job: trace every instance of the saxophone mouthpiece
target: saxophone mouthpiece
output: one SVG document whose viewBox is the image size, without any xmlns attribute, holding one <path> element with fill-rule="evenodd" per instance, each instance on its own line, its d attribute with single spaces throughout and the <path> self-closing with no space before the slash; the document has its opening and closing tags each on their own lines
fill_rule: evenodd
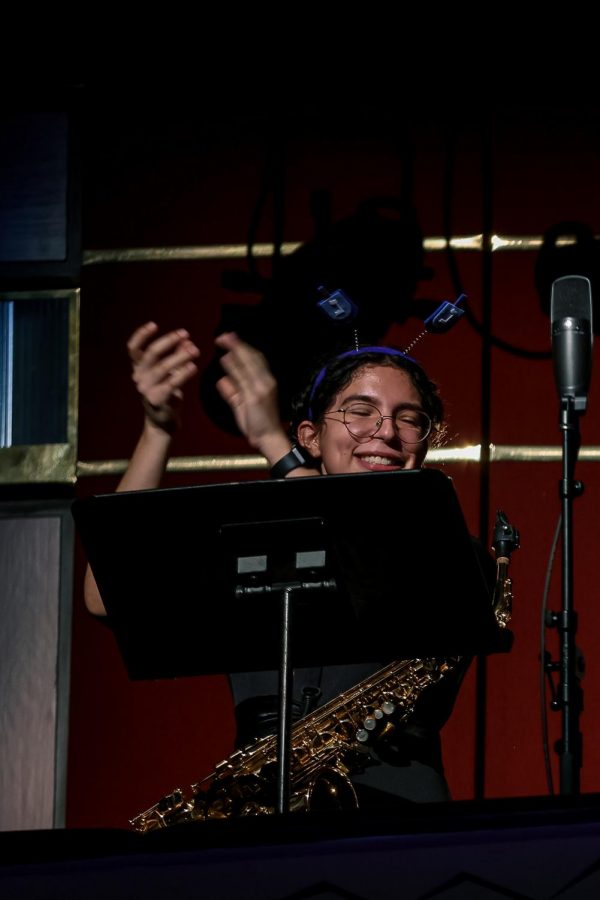
<svg viewBox="0 0 600 900">
<path fill-rule="evenodd" d="M 509 558 L 512 552 L 520 547 L 520 536 L 518 531 L 514 526 L 510 524 L 506 515 L 502 510 L 497 510 L 496 519 L 493 536 L 493 547 L 496 557 L 505 557 Z"/>
</svg>

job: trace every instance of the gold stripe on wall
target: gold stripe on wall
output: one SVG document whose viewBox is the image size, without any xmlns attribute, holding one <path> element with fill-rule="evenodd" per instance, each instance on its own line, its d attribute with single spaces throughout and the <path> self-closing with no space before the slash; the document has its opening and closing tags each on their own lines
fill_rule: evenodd
<svg viewBox="0 0 600 900">
<path fill-rule="evenodd" d="M 268 464 L 265 458 L 259 455 L 211 456 L 173 457 L 168 461 L 167 471 L 177 473 L 195 473 L 221 471 L 246 471 L 268 469 Z M 562 458 L 562 448 L 553 446 L 516 446 L 491 444 L 490 449 L 490 461 L 495 462 L 559 462 Z M 479 462 L 481 457 L 481 444 L 462 447 L 430 450 L 427 459 L 431 463 Z M 128 459 L 97 461 L 79 461 L 77 465 L 77 477 L 121 475 L 127 467 Z M 581 447 L 578 459 L 582 461 L 600 462 L 600 446 Z"/>
<path fill-rule="evenodd" d="M 87 250 L 83 252 L 83 265 L 94 265 L 112 263 L 143 262 L 161 262 L 191 260 L 219 260 L 242 259 L 248 257 L 249 249 L 247 244 L 213 245 L 133 248 Z M 543 238 L 538 236 L 511 236 L 491 235 L 490 246 L 493 252 L 512 250 L 517 251 L 526 251 L 539 250 L 543 243 Z M 484 247 L 484 239 L 482 234 L 467 236 L 459 236 L 450 239 L 450 245 L 453 249 L 460 250 L 483 251 Z M 423 240 L 423 250 L 428 251 L 441 251 L 447 249 L 448 243 L 446 237 L 430 237 Z M 256 243 L 251 246 L 252 257 L 269 257 L 273 255 L 275 247 L 272 243 Z M 283 242 L 280 247 L 281 255 L 290 255 L 302 246 L 302 242 Z M 576 237 L 565 236 L 556 240 L 555 246 L 566 246 L 576 243 Z"/>
</svg>

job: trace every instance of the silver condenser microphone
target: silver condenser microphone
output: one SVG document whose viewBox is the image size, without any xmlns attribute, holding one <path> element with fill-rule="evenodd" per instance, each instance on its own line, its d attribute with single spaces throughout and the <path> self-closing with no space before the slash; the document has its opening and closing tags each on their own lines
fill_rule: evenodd
<svg viewBox="0 0 600 900">
<path fill-rule="evenodd" d="M 551 320 L 551 336 L 555 378 L 560 399 L 570 397 L 574 398 L 574 410 L 585 411 L 591 375 L 593 338 L 592 317 L 592 301 L 591 284 L 588 278 L 576 274 L 556 279 L 552 284 L 550 316 Z"/>
</svg>

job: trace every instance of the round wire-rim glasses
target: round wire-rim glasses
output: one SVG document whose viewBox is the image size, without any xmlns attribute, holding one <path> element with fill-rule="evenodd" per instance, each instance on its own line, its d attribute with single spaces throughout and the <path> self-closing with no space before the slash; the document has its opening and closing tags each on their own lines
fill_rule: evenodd
<svg viewBox="0 0 600 900">
<path fill-rule="evenodd" d="M 432 420 L 424 411 L 405 406 L 400 408 L 392 415 L 385 416 L 374 404 L 360 402 L 332 411 L 334 413 L 342 413 L 342 420 L 336 419 L 331 413 L 324 416 L 325 420 L 329 418 L 344 424 L 350 435 L 358 441 L 368 441 L 378 433 L 385 419 L 391 419 L 398 435 L 403 442 L 417 444 L 427 439 L 432 429 Z"/>
</svg>

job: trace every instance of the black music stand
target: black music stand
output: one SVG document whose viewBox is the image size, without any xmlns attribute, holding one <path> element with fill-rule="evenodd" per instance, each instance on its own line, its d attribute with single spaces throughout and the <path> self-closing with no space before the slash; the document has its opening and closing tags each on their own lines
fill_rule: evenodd
<svg viewBox="0 0 600 900">
<path fill-rule="evenodd" d="M 419 470 L 210 485 L 98 495 L 74 501 L 73 515 L 131 679 L 144 679 L 270 669 L 280 671 L 278 751 L 278 812 L 288 811 L 292 667 L 408 658 L 497 652 L 503 650 L 491 605 L 491 594 L 450 479 L 437 469 Z"/>
</svg>

